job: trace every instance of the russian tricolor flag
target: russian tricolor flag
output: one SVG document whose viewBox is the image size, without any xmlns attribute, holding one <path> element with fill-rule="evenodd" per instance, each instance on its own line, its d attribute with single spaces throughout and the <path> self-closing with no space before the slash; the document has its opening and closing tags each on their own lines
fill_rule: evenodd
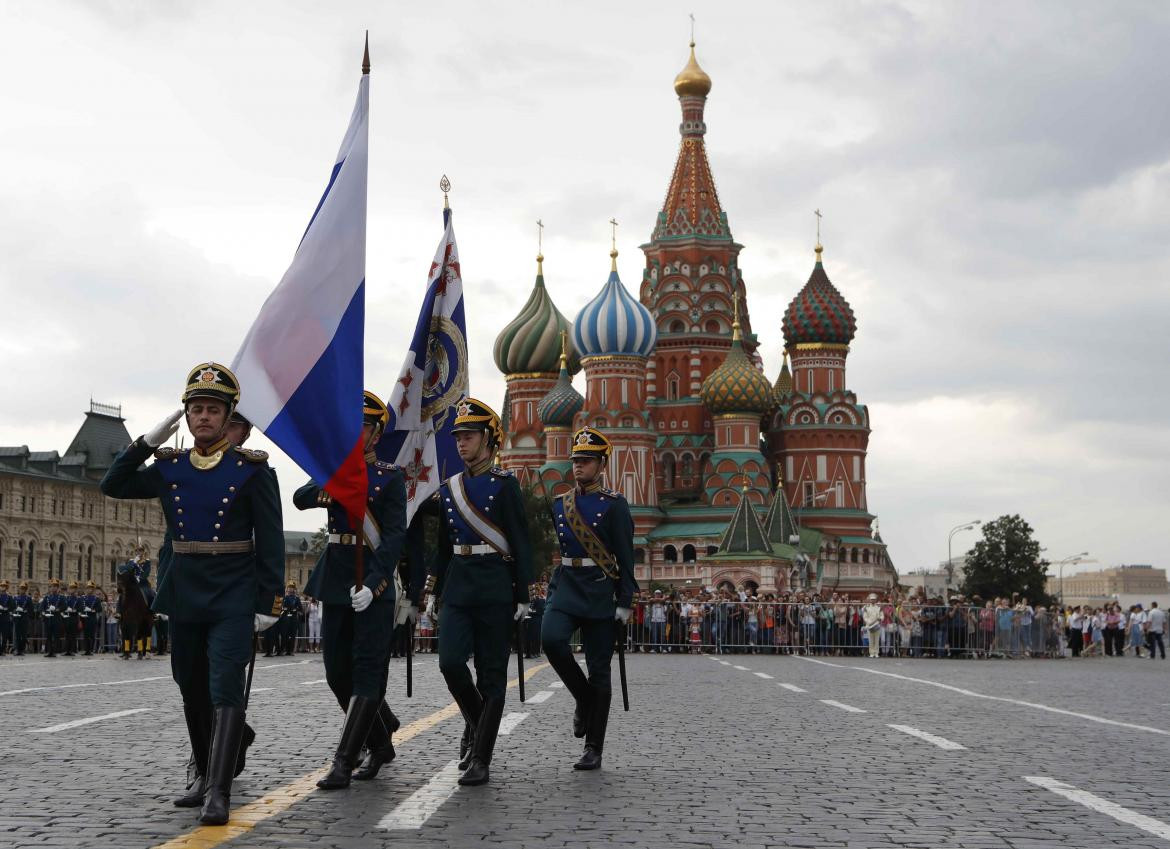
<svg viewBox="0 0 1170 849">
<path fill-rule="evenodd" d="M 367 488 L 366 466 L 361 438 L 364 334 L 364 298 L 367 197 L 369 76 L 363 73 L 352 116 L 325 189 L 286 273 L 261 309 L 231 366 L 241 383 L 240 411 L 354 516 L 364 516 Z"/>
</svg>

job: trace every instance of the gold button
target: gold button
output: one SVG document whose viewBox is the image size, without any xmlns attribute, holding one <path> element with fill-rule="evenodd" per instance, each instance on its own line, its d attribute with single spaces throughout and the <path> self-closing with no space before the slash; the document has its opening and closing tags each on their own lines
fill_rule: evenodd
<svg viewBox="0 0 1170 849">
<path fill-rule="evenodd" d="M 184 527 L 184 523 L 183 522 L 179 522 L 178 525 L 179 528 L 183 528 Z"/>
<path fill-rule="evenodd" d="M 171 485 L 171 489 L 174 490 L 178 488 L 178 485 L 173 483 Z"/>
<path fill-rule="evenodd" d="M 375 488 L 375 492 L 380 492 L 381 487 L 380 486 L 376 486 Z"/>
<path fill-rule="evenodd" d="M 176 511 L 179 515 L 183 514 L 183 510 L 184 509 L 180 508 Z"/>
<path fill-rule="evenodd" d="M 237 461 L 237 466 L 241 466 L 243 465 L 243 461 Z"/>
<path fill-rule="evenodd" d="M 224 515 L 224 511 L 220 510 L 221 511 L 217 511 L 217 515 L 219 516 L 223 516 Z"/>
<path fill-rule="evenodd" d="M 218 536 L 213 536 L 212 538 L 212 542 L 218 542 Z"/>
<path fill-rule="evenodd" d="M 185 540 L 185 535 L 180 535 L 180 540 Z"/>
<path fill-rule="evenodd" d="M 227 504 L 229 501 L 229 499 L 225 497 L 225 498 L 222 499 L 222 503 Z"/>
<path fill-rule="evenodd" d="M 179 502 L 181 499 L 181 497 L 176 495 L 175 497 L 174 495 L 174 501 Z"/>
<path fill-rule="evenodd" d="M 382 476 L 383 474 L 383 472 L 381 471 L 379 471 L 377 472 L 378 476 Z"/>
<path fill-rule="evenodd" d="M 234 486 L 229 486 L 229 490 L 230 492 L 234 492 L 236 489 L 236 487 Z"/>
<path fill-rule="evenodd" d="M 214 526 L 215 529 L 219 529 L 221 527 L 220 523 L 216 523 Z"/>
<path fill-rule="evenodd" d="M 174 459 L 172 459 L 172 463 L 178 463 L 178 459 L 176 458 Z"/>
</svg>

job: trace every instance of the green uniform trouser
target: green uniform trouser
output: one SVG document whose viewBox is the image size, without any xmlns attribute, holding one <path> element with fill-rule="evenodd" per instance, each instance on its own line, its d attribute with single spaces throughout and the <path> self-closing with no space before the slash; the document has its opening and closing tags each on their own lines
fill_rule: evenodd
<svg viewBox="0 0 1170 849">
<path fill-rule="evenodd" d="M 355 612 L 349 604 L 324 604 L 322 614 L 321 647 L 328 685 L 344 711 L 348 706 L 351 695 L 381 701 L 386 693 L 391 638 L 393 627 L 393 603 L 379 600 L 360 613 Z"/>
<path fill-rule="evenodd" d="M 243 708 L 246 670 L 252 656 L 253 614 L 248 614 L 207 622 L 192 622 L 170 621 L 172 675 L 180 689 L 184 703 L 197 707 L 210 716 L 212 707 L 228 707 Z"/>
<path fill-rule="evenodd" d="M 503 700 L 507 682 L 507 668 L 510 652 L 514 605 L 508 603 L 469 607 L 445 604 L 441 611 L 439 638 L 439 666 L 451 693 L 460 693 L 473 683 L 466 663 L 468 656 L 473 655 L 476 672 L 475 686 L 485 700 L 493 698 Z"/>
<path fill-rule="evenodd" d="M 549 609 L 544 612 L 541 634 L 542 646 L 549 661 L 572 694 L 579 700 L 586 700 L 589 696 L 587 685 L 604 690 L 611 689 L 611 664 L 615 642 L 615 620 L 611 618 L 597 619 L 574 616 L 554 609 Z M 580 629 L 588 673 L 588 681 L 574 659 L 569 642 L 573 632 Z"/>
</svg>

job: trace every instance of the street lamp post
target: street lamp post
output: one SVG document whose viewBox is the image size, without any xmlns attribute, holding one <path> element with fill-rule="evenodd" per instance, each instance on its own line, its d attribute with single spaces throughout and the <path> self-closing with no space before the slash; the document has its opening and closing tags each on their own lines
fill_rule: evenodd
<svg viewBox="0 0 1170 849">
<path fill-rule="evenodd" d="M 974 520 L 958 525 L 951 529 L 948 535 L 948 555 L 946 568 L 947 574 L 947 580 L 944 590 L 944 603 L 949 604 L 949 591 L 954 569 L 952 557 L 952 544 L 953 536 L 957 533 L 964 530 L 970 530 L 981 524 L 981 520 Z M 924 595 L 925 593 L 925 577 L 924 579 Z"/>
<path fill-rule="evenodd" d="M 1086 551 L 1068 557 L 1058 561 L 1059 586 L 1060 598 L 1060 602 L 1062 609 L 1064 606 L 1063 577 L 1063 569 L 1066 564 L 1078 562 L 1083 558 L 1087 557 L 1089 553 Z"/>
</svg>

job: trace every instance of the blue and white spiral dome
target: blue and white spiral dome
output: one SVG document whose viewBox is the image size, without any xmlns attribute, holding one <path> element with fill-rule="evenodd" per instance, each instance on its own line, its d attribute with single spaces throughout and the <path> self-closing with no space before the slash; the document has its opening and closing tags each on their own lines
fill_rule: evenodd
<svg viewBox="0 0 1170 849">
<path fill-rule="evenodd" d="M 630 356 L 649 357 L 656 343 L 657 332 L 653 316 L 641 303 L 630 295 L 620 280 L 616 268 L 616 250 L 610 254 L 614 261 L 608 280 L 600 292 L 580 312 L 573 323 L 572 336 L 574 347 L 582 358 L 593 356 Z"/>
</svg>

